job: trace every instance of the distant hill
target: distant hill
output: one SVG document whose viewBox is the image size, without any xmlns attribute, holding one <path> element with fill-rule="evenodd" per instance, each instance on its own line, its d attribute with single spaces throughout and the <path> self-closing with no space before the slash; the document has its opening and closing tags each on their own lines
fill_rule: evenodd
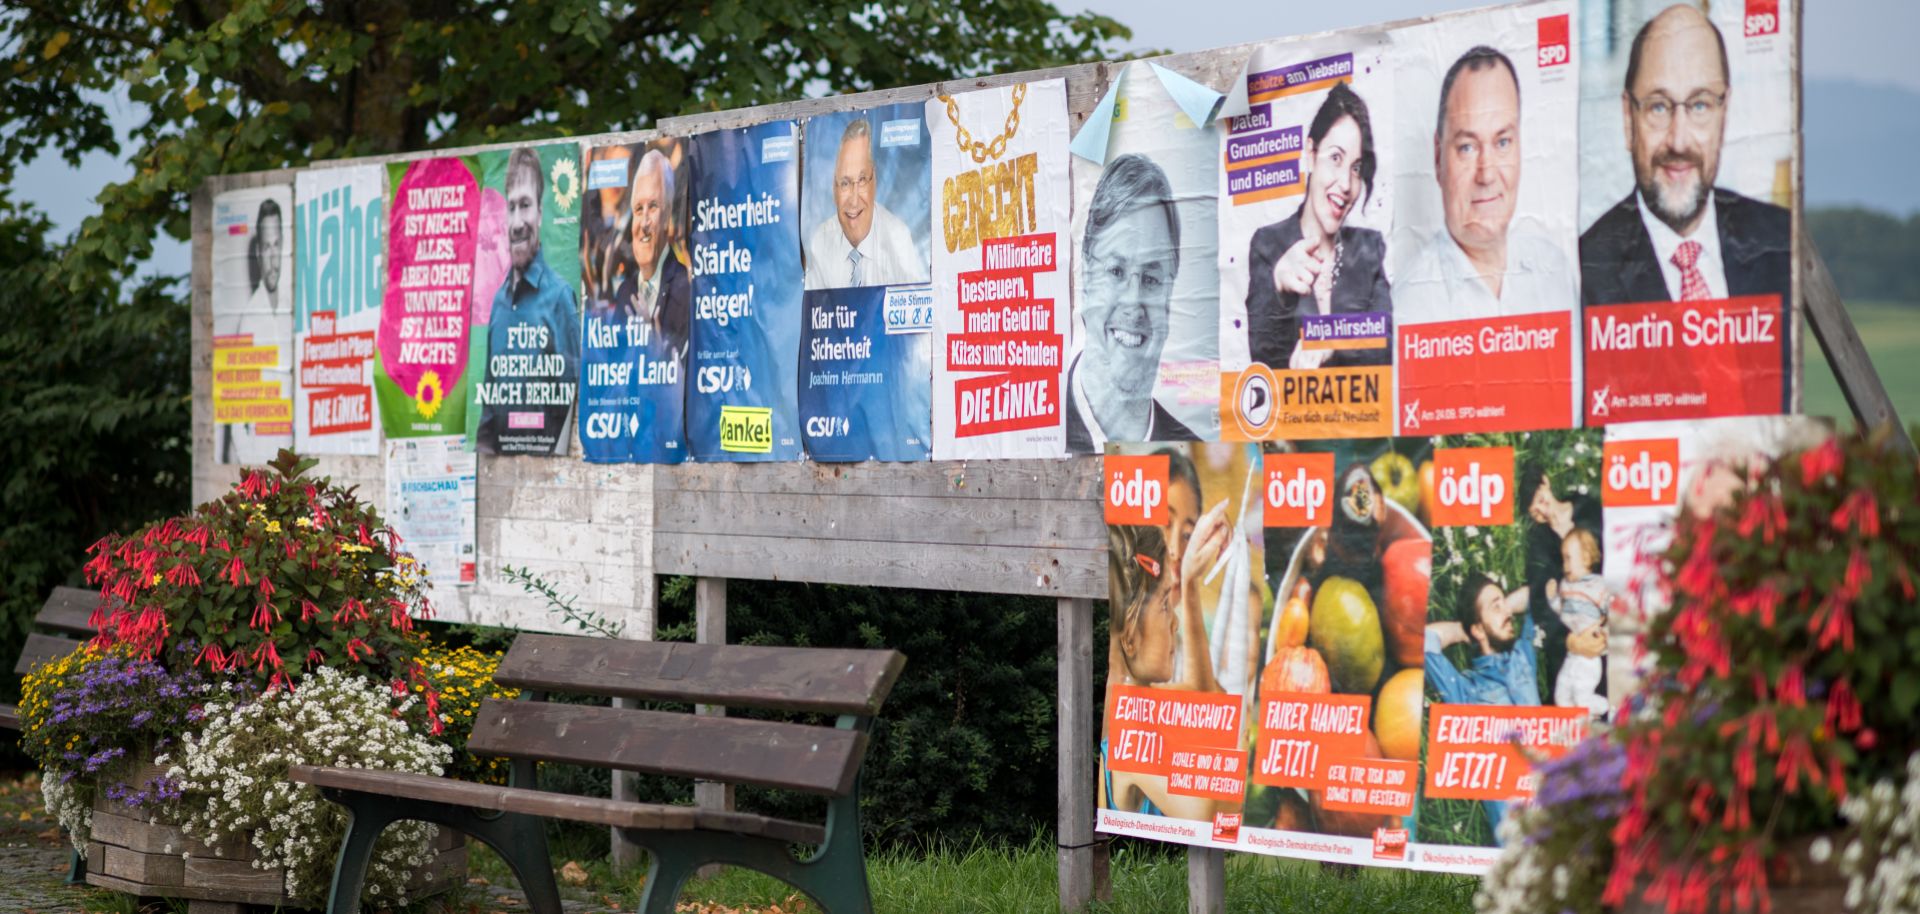
<svg viewBox="0 0 1920 914">
<path fill-rule="evenodd" d="M 1837 80 L 1808 78 L 1804 83 L 1803 127 L 1806 172 L 1805 201 L 1809 207 L 1857 206 L 1901 216 L 1920 212 L 1920 171 L 1912 166 L 1915 150 L 1920 148 L 1920 92 L 1887 86 Z"/>
</svg>

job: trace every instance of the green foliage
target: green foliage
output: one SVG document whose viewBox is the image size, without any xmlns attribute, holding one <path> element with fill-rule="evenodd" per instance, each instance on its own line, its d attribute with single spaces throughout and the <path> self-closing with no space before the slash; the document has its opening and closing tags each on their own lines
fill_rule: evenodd
<svg viewBox="0 0 1920 914">
<path fill-rule="evenodd" d="M 1848 207 L 1807 210 L 1805 223 L 1845 299 L 1891 300 L 1905 302 L 1920 302 L 1920 268 L 1915 267 L 1914 252 L 1920 249 L 1920 212 L 1903 219 L 1873 210 Z"/>
</svg>

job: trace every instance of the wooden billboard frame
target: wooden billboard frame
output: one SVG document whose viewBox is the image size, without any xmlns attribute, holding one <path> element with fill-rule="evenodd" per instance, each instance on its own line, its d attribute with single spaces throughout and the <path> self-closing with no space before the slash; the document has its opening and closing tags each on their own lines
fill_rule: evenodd
<svg viewBox="0 0 1920 914">
<path fill-rule="evenodd" d="M 650 623 L 656 574 L 695 576 L 698 640 L 722 644 L 726 639 L 726 579 L 739 578 L 1047 596 L 1057 600 L 1058 720 L 1058 873 L 1061 910 L 1076 911 L 1107 892 L 1105 842 L 1093 833 L 1097 735 L 1093 718 L 1093 601 L 1106 598 L 1106 541 L 1098 491 L 1099 459 L 948 461 L 913 464 L 768 464 L 602 465 L 529 457 L 490 457 L 481 462 L 479 505 L 483 545 L 511 524 L 533 536 L 612 530 L 594 540 L 608 568 L 630 564 L 631 602 L 624 607 Z M 663 119 L 651 130 L 568 138 L 589 145 L 677 136 L 1054 78 L 1066 79 L 1070 118 L 1076 131 L 1105 93 L 1120 63 L 1091 63 Z M 298 168 L 208 178 L 192 198 L 192 384 L 193 498 L 205 501 L 236 480 L 237 468 L 212 463 L 212 199 L 226 190 L 291 183 Z M 1892 426 L 1895 446 L 1914 449 L 1814 245 L 1801 230 L 1796 297 L 1859 422 L 1866 427 Z M 1158 64 L 1222 90 L 1240 74 L 1254 44 L 1153 58 Z M 1224 851 L 1189 847 L 1189 911 L 1220 911 L 1224 904 Z M 384 473 L 380 457 L 323 457 L 318 471 L 378 493 Z M 518 142 L 314 163 L 310 169 L 388 163 L 512 148 Z M 704 807 L 731 807 L 731 791 L 719 784 L 697 784 L 696 801 Z M 636 851 L 615 836 L 615 863 L 633 862 Z M 1468 12 L 1381 24 L 1391 29 Z M 1795 372 L 1803 363 L 1796 333 Z"/>
</svg>

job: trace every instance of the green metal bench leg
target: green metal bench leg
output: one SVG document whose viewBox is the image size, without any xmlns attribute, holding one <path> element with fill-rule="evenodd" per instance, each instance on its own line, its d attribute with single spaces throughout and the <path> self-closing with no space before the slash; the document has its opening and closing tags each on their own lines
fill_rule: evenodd
<svg viewBox="0 0 1920 914">
<path fill-rule="evenodd" d="M 71 851 L 69 872 L 65 880 L 66 884 L 73 885 L 83 884 L 86 880 L 87 866 L 85 858 L 77 850 Z"/>
<path fill-rule="evenodd" d="M 797 859 L 784 841 L 714 832 L 628 830 L 628 836 L 649 851 L 652 862 L 639 914 L 672 914 L 685 881 L 701 866 L 716 863 L 753 869 L 783 880 L 811 898 L 827 914 L 872 914 L 872 905 L 858 821 L 858 789 L 853 794 L 834 800 L 829 807 L 826 842 L 807 859 Z"/>
<path fill-rule="evenodd" d="M 508 813 L 485 813 L 469 808 L 323 788 L 322 795 L 348 808 L 352 819 L 337 862 L 328 914 L 357 914 L 365 872 L 377 834 L 392 822 L 408 820 L 425 821 L 456 829 L 492 847 L 510 867 L 520 883 L 533 914 L 564 914 L 547 847 L 544 819 Z"/>
</svg>

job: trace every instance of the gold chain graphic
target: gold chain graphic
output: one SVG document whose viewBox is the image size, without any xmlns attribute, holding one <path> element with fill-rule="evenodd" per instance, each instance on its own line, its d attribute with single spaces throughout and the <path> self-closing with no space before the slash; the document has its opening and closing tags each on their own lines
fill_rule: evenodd
<svg viewBox="0 0 1920 914">
<path fill-rule="evenodd" d="M 954 96 L 944 95 L 938 96 L 945 104 L 948 118 L 956 130 L 956 143 L 961 151 L 970 155 L 977 164 L 985 163 L 989 158 L 998 160 L 1004 153 L 1007 141 L 1019 130 L 1019 114 L 1028 86 L 1023 83 L 1014 87 L 1012 96 L 1013 106 L 1005 122 L 1004 131 L 990 142 L 981 142 L 974 139 L 969 131 L 960 123 L 958 105 Z"/>
</svg>

